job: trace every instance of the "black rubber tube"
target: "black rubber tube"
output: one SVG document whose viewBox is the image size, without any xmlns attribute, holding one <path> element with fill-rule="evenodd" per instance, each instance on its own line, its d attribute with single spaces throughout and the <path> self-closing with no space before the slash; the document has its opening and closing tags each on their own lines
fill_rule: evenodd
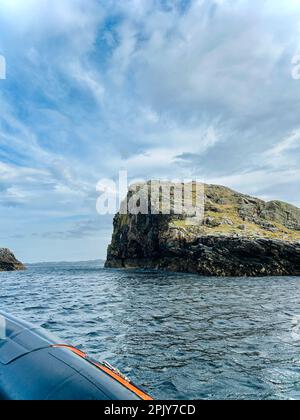
<svg viewBox="0 0 300 420">
<path fill-rule="evenodd" d="M 69 349 L 54 346 L 63 344 L 43 330 L 0 311 L 0 400 L 137 400 L 142 399 L 134 392 L 115 379 Z"/>
</svg>

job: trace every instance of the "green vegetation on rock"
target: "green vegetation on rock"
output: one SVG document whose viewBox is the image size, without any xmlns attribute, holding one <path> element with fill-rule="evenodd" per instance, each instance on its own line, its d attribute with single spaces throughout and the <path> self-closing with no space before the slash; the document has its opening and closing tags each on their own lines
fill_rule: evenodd
<svg viewBox="0 0 300 420">
<path fill-rule="evenodd" d="M 159 214 L 116 215 L 114 222 L 114 234 L 108 252 L 107 267 L 146 267 L 178 271 L 195 272 L 206 275 L 237 276 L 252 275 L 300 275 L 300 208 L 278 201 L 266 202 L 260 199 L 241 194 L 225 187 L 205 184 L 204 218 L 189 215 Z M 132 196 L 132 190 L 128 194 L 128 201 Z M 149 187 L 149 200 L 151 199 L 151 191 Z M 150 183 L 139 186 L 143 188 Z M 175 198 L 171 195 L 171 202 Z"/>
</svg>

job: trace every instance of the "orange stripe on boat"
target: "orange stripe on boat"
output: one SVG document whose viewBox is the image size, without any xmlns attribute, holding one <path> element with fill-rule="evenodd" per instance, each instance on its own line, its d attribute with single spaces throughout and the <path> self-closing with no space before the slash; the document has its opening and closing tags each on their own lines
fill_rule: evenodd
<svg viewBox="0 0 300 420">
<path fill-rule="evenodd" d="M 66 349 L 71 351 L 78 356 L 84 359 L 85 359 L 99 369 L 110 376 L 138 396 L 143 400 L 147 401 L 151 401 L 154 399 L 148 395 L 127 381 L 116 373 L 112 371 L 108 368 L 104 366 L 99 363 L 94 362 L 88 358 L 87 354 L 71 346 L 63 345 L 54 345 L 53 348 L 61 348 Z"/>
<path fill-rule="evenodd" d="M 52 348 L 61 348 L 66 349 L 71 351 L 77 355 L 85 359 L 87 358 L 87 354 L 71 346 L 63 345 L 53 345 Z"/>
<path fill-rule="evenodd" d="M 119 382 L 138 396 L 143 400 L 150 401 L 154 400 L 148 395 L 128 382 L 124 379 L 109 369 L 99 364 L 95 363 L 94 363 L 96 367 L 97 367 Z"/>
</svg>

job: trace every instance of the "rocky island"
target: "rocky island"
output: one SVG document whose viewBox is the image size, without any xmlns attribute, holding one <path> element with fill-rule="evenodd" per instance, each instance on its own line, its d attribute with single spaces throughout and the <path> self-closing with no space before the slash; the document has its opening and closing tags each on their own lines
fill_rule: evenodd
<svg viewBox="0 0 300 420">
<path fill-rule="evenodd" d="M 8 249 L 4 248 L 0 248 L 0 272 L 7 271 L 12 271 L 23 270 L 26 268 L 25 267 L 21 262 L 17 260 L 13 253 Z"/>
<path fill-rule="evenodd" d="M 292 205 L 279 201 L 266 202 L 260 199 L 239 193 L 222 186 L 204 185 L 204 213 L 202 219 L 185 214 L 123 214 L 119 213 L 115 216 L 113 238 L 108 250 L 106 268 L 133 268 L 154 269 L 178 272 L 197 273 L 204 276 L 300 276 L 300 209 Z M 132 192 L 128 191 L 127 202 L 132 196 Z M 138 186 L 143 189 L 148 184 Z M 148 188 L 149 197 L 152 191 Z"/>
</svg>

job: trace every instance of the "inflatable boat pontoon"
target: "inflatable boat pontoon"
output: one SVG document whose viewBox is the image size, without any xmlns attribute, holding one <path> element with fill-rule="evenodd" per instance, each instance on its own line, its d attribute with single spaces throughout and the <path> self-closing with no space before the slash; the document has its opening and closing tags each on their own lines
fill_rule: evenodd
<svg viewBox="0 0 300 420">
<path fill-rule="evenodd" d="M 122 374 L 107 363 L 99 363 L 91 359 L 85 354 L 75 348 L 62 344 L 44 330 L 22 321 L 0 311 L 0 400 L 149 400 L 153 399 L 133 384 Z"/>
</svg>

